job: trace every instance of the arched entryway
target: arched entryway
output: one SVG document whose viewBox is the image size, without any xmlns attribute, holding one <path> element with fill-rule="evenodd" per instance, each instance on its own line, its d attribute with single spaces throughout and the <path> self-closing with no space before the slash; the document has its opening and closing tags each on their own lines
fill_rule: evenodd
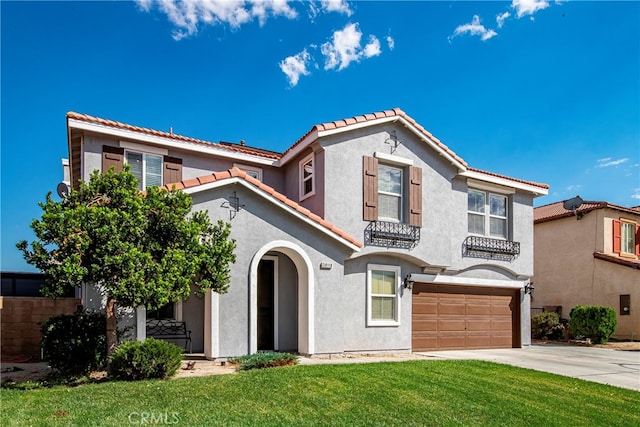
<svg viewBox="0 0 640 427">
<path fill-rule="evenodd" d="M 272 349 L 294 351 L 304 354 L 314 354 L 313 315 L 313 271 L 310 258 L 298 245 L 285 241 L 274 241 L 262 247 L 253 257 L 250 268 L 250 304 L 249 308 L 250 328 L 249 345 L 251 353 L 264 349 Z"/>
</svg>

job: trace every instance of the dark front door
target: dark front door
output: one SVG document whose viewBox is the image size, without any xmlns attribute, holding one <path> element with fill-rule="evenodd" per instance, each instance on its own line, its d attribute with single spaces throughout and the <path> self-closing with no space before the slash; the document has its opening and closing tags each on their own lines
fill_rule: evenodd
<svg viewBox="0 0 640 427">
<path fill-rule="evenodd" d="M 262 259 L 258 266 L 258 282 L 257 303 L 258 307 L 257 330 L 257 342 L 258 350 L 274 350 L 274 290 L 275 264 L 274 260 Z"/>
</svg>

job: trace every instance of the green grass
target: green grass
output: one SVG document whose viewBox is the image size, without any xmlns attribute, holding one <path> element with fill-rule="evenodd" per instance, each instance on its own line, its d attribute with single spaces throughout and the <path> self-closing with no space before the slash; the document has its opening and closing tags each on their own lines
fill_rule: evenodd
<svg viewBox="0 0 640 427">
<path fill-rule="evenodd" d="M 62 386 L 35 390 L 2 390 L 1 426 L 118 425 L 140 424 L 140 413 L 152 414 L 157 424 L 167 423 L 182 426 L 231 425 L 396 425 L 400 426 L 421 425 L 571 426 L 582 425 L 595 426 L 640 425 L 640 392 L 508 366 L 476 361 L 417 361 L 412 362 L 347 365 L 300 366 L 248 371 L 232 375 L 169 380 L 91 384 L 71 388 Z"/>
</svg>

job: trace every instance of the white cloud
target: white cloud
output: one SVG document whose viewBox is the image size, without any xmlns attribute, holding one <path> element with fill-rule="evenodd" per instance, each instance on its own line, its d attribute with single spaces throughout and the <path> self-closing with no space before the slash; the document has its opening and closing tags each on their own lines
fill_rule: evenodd
<svg viewBox="0 0 640 427">
<path fill-rule="evenodd" d="M 338 30 L 333 33 L 332 40 L 321 45 L 321 52 L 325 57 L 325 70 L 337 68 L 339 70 L 345 69 L 353 62 L 357 62 L 363 57 L 367 58 L 381 54 L 379 40 L 373 35 L 369 36 L 369 43 L 362 49 L 361 44 L 362 33 L 358 28 L 358 23 L 353 24 L 347 24 L 342 30 Z"/>
<path fill-rule="evenodd" d="M 310 73 L 307 68 L 311 61 L 311 57 L 306 49 L 297 54 L 286 58 L 279 63 L 280 68 L 287 77 L 290 85 L 292 87 L 297 85 L 301 75 L 308 76 Z"/>
<path fill-rule="evenodd" d="M 498 28 L 502 28 L 502 27 L 504 24 L 505 20 L 511 16 L 510 12 L 506 11 L 506 12 L 496 16 L 496 20 Z"/>
<path fill-rule="evenodd" d="M 459 26 L 455 28 L 453 35 L 448 39 L 461 35 L 468 34 L 474 36 L 480 36 L 482 41 L 486 41 L 498 34 L 492 29 L 488 29 L 482 25 L 480 19 L 478 15 L 474 15 L 471 23 L 464 24 Z"/>
<path fill-rule="evenodd" d="M 640 188 L 636 188 L 635 187 L 634 192 L 630 197 L 634 199 L 640 199 Z"/>
<path fill-rule="evenodd" d="M 168 20 L 174 25 L 173 38 L 178 40 L 195 35 L 200 25 L 212 25 L 227 24 L 233 28 L 237 28 L 244 24 L 257 19 L 260 25 L 264 25 L 268 18 L 282 16 L 292 20 L 298 16 L 295 9 L 291 8 L 286 0 L 204 0 L 194 1 L 160 0 L 156 1 L 148 0 L 135 0 L 140 9 L 146 12 L 150 12 L 154 5 L 163 13 L 167 15 Z"/>
<path fill-rule="evenodd" d="M 371 35 L 370 35 L 369 39 L 369 43 L 364 47 L 363 51 L 363 55 L 365 58 L 369 58 L 375 56 L 377 56 L 381 54 L 380 42 L 379 41 L 375 36 Z"/>
<path fill-rule="evenodd" d="M 623 158 L 614 160 L 613 161 L 611 157 L 606 157 L 608 158 L 598 159 L 597 161 L 596 168 L 601 168 L 615 166 L 622 164 L 630 160 L 628 159 L 630 158 Z"/>
<path fill-rule="evenodd" d="M 388 46 L 390 50 L 393 50 L 395 46 L 395 42 L 394 40 L 391 36 L 387 36 L 386 39 Z"/>
<path fill-rule="evenodd" d="M 526 15 L 532 15 L 539 11 L 544 9 L 549 6 L 549 2 L 546 0 L 512 0 L 511 6 L 516 12 L 517 17 L 520 18 Z"/>
<path fill-rule="evenodd" d="M 571 192 L 579 190 L 581 187 L 581 185 L 580 184 L 576 184 L 574 185 L 570 185 L 565 189 L 570 192 Z"/>
<path fill-rule="evenodd" d="M 346 0 L 321 0 L 321 4 L 323 9 L 327 12 L 335 12 L 342 13 L 350 17 L 353 13 L 349 5 Z"/>
</svg>

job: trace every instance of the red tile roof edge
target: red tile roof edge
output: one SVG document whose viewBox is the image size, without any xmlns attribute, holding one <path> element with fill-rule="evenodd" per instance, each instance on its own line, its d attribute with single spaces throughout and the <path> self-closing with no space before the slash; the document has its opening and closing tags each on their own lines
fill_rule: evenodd
<svg viewBox="0 0 640 427">
<path fill-rule="evenodd" d="M 69 111 L 66 115 L 68 119 L 74 119 L 85 122 L 94 123 L 117 128 L 175 140 L 183 142 L 193 143 L 244 154 L 248 154 L 270 159 L 277 160 L 282 156 L 280 154 L 272 151 L 254 148 L 238 144 L 220 144 L 181 135 L 170 132 L 165 132 L 143 127 L 135 126 L 120 122 L 101 118 L 85 114 L 78 113 Z"/>
<path fill-rule="evenodd" d="M 431 140 L 444 151 L 458 162 L 467 167 L 467 163 L 446 145 L 428 131 L 416 121 L 402 110 L 396 107 L 396 108 L 351 117 L 315 125 L 283 153 L 283 157 L 303 142 L 311 133 L 341 128 L 356 124 L 388 117 L 397 117 L 403 119 L 413 126 L 422 134 Z"/>
<path fill-rule="evenodd" d="M 563 208 L 563 201 L 556 202 L 534 208 L 534 224 L 541 223 L 567 217 L 572 217 L 574 213 Z M 640 212 L 634 208 L 629 208 L 609 203 L 605 201 L 583 201 L 583 204 L 575 211 L 578 212 L 587 213 L 599 209 L 608 208 L 632 214 L 640 214 Z"/>
<path fill-rule="evenodd" d="M 640 260 L 634 259 L 630 259 L 620 258 L 616 256 L 611 255 L 600 252 L 594 252 L 593 254 L 594 258 L 613 263 L 618 264 L 629 267 L 635 269 L 640 269 Z"/>
<path fill-rule="evenodd" d="M 469 171 L 483 174 L 508 180 L 511 181 L 529 185 L 538 187 L 542 189 L 549 189 L 549 185 L 547 184 L 530 181 L 520 179 L 511 177 L 504 175 L 491 172 L 475 168 L 469 167 L 466 169 Z"/>
<path fill-rule="evenodd" d="M 242 179 L 278 201 L 283 205 L 291 208 L 329 231 L 359 248 L 363 247 L 362 243 L 342 230 L 336 227 L 284 195 L 258 180 L 250 176 L 239 168 L 233 167 L 231 169 L 214 173 L 193 179 L 186 180 L 176 183 L 167 184 L 159 187 L 166 190 L 170 190 L 175 186 L 176 189 L 183 189 L 192 188 L 209 183 L 234 178 Z"/>
</svg>

